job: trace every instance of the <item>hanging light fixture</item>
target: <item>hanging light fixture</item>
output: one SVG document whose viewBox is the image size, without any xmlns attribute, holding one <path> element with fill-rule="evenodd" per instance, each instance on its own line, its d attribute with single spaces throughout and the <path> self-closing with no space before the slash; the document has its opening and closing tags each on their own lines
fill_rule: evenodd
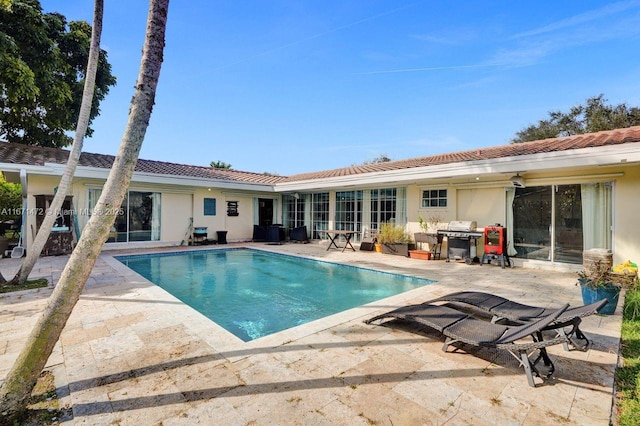
<svg viewBox="0 0 640 426">
<path fill-rule="evenodd" d="M 525 186 L 525 182 L 524 178 L 519 175 L 519 173 L 515 173 L 517 174 L 509 179 L 510 181 L 512 186 L 518 188 L 524 188 Z"/>
</svg>

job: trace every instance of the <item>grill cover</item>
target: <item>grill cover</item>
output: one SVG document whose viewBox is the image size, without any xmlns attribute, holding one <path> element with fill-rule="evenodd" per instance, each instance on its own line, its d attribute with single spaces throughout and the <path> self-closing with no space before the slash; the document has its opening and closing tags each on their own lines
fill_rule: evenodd
<svg viewBox="0 0 640 426">
<path fill-rule="evenodd" d="M 471 232 L 476 230 L 477 226 L 476 221 L 450 221 L 448 227 L 447 231 L 460 232 Z"/>
</svg>

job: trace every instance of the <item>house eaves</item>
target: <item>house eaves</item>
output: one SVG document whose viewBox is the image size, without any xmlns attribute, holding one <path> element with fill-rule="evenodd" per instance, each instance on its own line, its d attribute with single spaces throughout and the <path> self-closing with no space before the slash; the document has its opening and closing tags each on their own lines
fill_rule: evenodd
<svg viewBox="0 0 640 426">
<path fill-rule="evenodd" d="M 258 191 L 273 192 L 273 184 L 286 178 L 271 175 L 227 169 L 218 169 L 207 166 L 197 166 L 151 160 L 138 159 L 133 177 L 134 181 L 150 183 L 154 183 L 201 187 L 213 187 L 242 190 L 247 189 Z M 18 172 L 24 169 L 28 174 L 39 175 L 61 175 L 66 165 L 69 151 L 62 149 L 33 146 L 2 142 L 0 146 L 0 170 L 11 173 Z M 75 176 L 100 179 L 106 179 L 116 156 L 82 152 L 80 157 Z"/>
<path fill-rule="evenodd" d="M 131 183 L 136 184 L 144 183 L 144 184 L 167 185 L 202 188 L 214 188 L 228 190 L 255 191 L 270 193 L 274 193 L 274 186 L 270 184 L 234 181 L 222 179 L 211 179 L 195 177 L 153 173 L 143 172 L 134 172 Z M 77 166 L 74 178 L 80 178 L 106 180 L 110 171 L 109 169 L 81 166 Z M 38 174 L 48 174 L 61 176 L 65 168 L 65 165 L 54 163 L 45 163 L 44 167 L 37 170 Z"/>
<path fill-rule="evenodd" d="M 368 187 L 380 185 L 399 185 L 432 180 L 445 180 L 462 179 L 486 175 L 503 175 L 507 184 L 507 177 L 517 172 L 546 172 L 558 170 L 568 170 L 588 167 L 625 165 L 640 162 L 640 142 L 630 142 L 617 145 L 608 145 L 585 148 L 555 151 L 478 160 L 455 162 L 419 167 L 402 168 L 390 170 L 304 180 L 296 180 L 276 183 L 275 192 L 313 191 L 353 187 Z"/>
</svg>

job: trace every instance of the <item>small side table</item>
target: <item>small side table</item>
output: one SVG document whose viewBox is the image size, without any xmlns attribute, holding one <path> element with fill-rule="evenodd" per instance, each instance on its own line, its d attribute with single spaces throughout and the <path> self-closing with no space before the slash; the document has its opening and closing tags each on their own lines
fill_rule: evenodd
<svg viewBox="0 0 640 426">
<path fill-rule="evenodd" d="M 200 245 L 204 244 L 207 240 L 207 233 L 194 233 L 192 237 L 192 245 Z"/>
</svg>

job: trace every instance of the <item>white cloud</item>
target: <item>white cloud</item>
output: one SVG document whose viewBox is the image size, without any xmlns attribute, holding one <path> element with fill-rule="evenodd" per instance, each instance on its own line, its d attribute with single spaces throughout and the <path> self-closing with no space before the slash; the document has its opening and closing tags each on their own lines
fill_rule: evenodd
<svg viewBox="0 0 640 426">
<path fill-rule="evenodd" d="M 514 39 L 529 37 L 558 31 L 571 28 L 590 22 L 600 20 L 611 15 L 626 11 L 629 9 L 640 7 L 640 2 L 636 0 L 631 1 L 619 2 L 607 5 L 601 8 L 582 13 L 535 29 L 519 33 L 513 36 Z"/>
</svg>

